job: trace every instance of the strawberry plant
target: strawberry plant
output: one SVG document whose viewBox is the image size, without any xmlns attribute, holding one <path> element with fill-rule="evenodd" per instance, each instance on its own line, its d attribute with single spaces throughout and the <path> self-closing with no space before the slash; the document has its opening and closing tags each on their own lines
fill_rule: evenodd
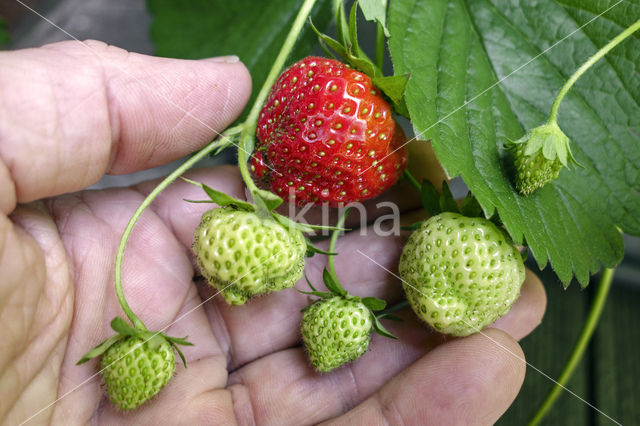
<svg viewBox="0 0 640 426">
<path fill-rule="evenodd" d="M 165 355 L 187 341 L 156 333 L 153 338 L 127 305 L 122 290 L 121 266 L 126 242 L 137 219 L 163 189 L 204 156 L 237 146 L 238 165 L 249 194 L 247 200 L 234 199 L 195 181 L 218 207 L 205 213 L 195 235 L 193 248 L 200 271 L 230 304 L 250 303 L 252 297 L 293 286 L 303 274 L 305 252 L 329 254 L 329 268 L 324 277 L 329 292 L 310 291 L 317 298 L 304 312 L 300 334 L 314 367 L 326 372 L 361 356 L 367 350 L 371 330 L 386 334 L 373 312 L 384 308 L 383 301 L 349 295 L 338 283 L 333 264 L 336 234 L 327 253 L 317 248 L 302 234 L 325 228 L 296 223 L 274 210 L 286 200 L 297 203 L 327 203 L 332 206 L 377 196 L 397 182 L 406 164 L 406 144 L 415 139 L 430 142 L 448 177 L 460 176 L 473 194 L 459 208 L 444 184 L 442 198 L 429 182 L 420 182 L 406 173 L 432 217 L 417 225 L 404 250 L 399 269 L 409 301 L 418 315 L 440 332 L 461 336 L 480 331 L 507 312 L 518 295 L 525 275 L 521 256 L 514 246 L 524 246 L 541 269 L 549 264 L 566 287 L 575 278 L 583 287 L 603 265 L 606 269 L 589 323 L 596 321 L 611 283 L 612 270 L 624 255 L 622 232 L 640 236 L 640 153 L 638 149 L 640 86 L 634 78 L 638 47 L 638 8 L 631 4 L 575 0 L 528 2 L 441 0 L 362 0 L 347 11 L 341 0 L 291 0 L 255 5 L 249 0 L 220 3 L 213 15 L 211 2 L 196 1 L 180 6 L 164 0 L 148 0 L 155 17 L 152 32 L 160 55 L 196 58 L 238 52 L 253 73 L 255 88 L 251 105 L 238 123 L 184 163 L 148 196 L 127 226 L 116 258 L 116 288 L 122 307 L 134 326 L 116 320 L 116 334 L 87 355 L 114 358 L 104 366 L 106 384 L 117 389 L 110 399 L 123 408 L 136 407 L 139 394 L 118 388 L 123 379 L 110 369 L 124 349 L 140 344 L 147 360 L 160 347 Z M 377 26 L 373 60 L 360 45 L 357 24 L 358 11 Z M 394 120 L 401 115 L 409 120 L 407 139 Z M 309 56 L 317 40 L 328 58 Z M 383 73 L 387 46 L 394 76 Z M 323 33 L 333 20 L 336 37 Z M 140 386 L 141 402 L 153 394 Z M 172 373 L 160 373 L 162 386 Z M 126 404 L 119 395 L 132 395 Z"/>
</svg>

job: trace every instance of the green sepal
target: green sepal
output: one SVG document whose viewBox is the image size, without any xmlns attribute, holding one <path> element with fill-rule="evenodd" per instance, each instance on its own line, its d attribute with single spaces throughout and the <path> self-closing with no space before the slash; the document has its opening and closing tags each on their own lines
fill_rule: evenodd
<svg viewBox="0 0 640 426">
<path fill-rule="evenodd" d="M 440 207 L 442 212 L 447 212 L 460 213 L 459 207 L 451 192 L 449 187 L 445 180 L 443 181 L 442 188 L 442 193 L 440 199 Z"/>
<path fill-rule="evenodd" d="M 183 365 L 186 369 L 187 366 L 186 359 L 183 353 L 175 343 L 171 341 L 169 341 L 171 345 L 171 346 L 178 354 L 183 363 Z"/>
<path fill-rule="evenodd" d="M 333 296 L 333 294 L 328 292 L 317 291 L 306 291 L 295 288 L 296 291 L 303 294 L 318 297 L 322 299 L 328 298 L 332 296 Z"/>
<path fill-rule="evenodd" d="M 357 29 L 357 19 L 358 1 L 356 0 L 353 4 L 350 11 L 348 24 L 349 26 L 349 33 L 351 45 L 347 45 L 348 51 L 349 51 L 354 62 L 359 69 L 371 77 L 378 76 L 382 77 L 382 72 L 368 57 L 360 47 L 358 40 Z"/>
<path fill-rule="evenodd" d="M 305 238 L 307 245 L 307 257 L 311 257 L 316 254 L 320 254 L 330 256 L 334 256 L 339 254 L 335 252 L 331 252 L 323 250 L 313 244 L 310 239 L 309 239 L 305 237 Z"/>
<path fill-rule="evenodd" d="M 484 217 L 484 214 L 482 208 L 477 200 L 473 194 L 469 191 L 464 199 L 460 208 L 461 214 L 468 217 Z"/>
<path fill-rule="evenodd" d="M 163 333 L 157 333 L 169 342 L 174 350 L 178 353 L 179 356 L 182 361 L 185 368 L 187 367 L 186 359 L 183 353 L 178 346 L 179 345 L 190 346 L 194 346 L 194 344 L 186 340 L 188 336 L 181 338 L 170 336 Z"/>
<path fill-rule="evenodd" d="M 421 199 L 423 206 L 427 212 L 430 216 L 434 216 L 442 212 L 440 205 L 440 194 L 433 184 L 428 180 L 424 179 L 422 183 L 420 193 Z"/>
<path fill-rule="evenodd" d="M 130 325 L 127 321 L 120 317 L 116 317 L 111 321 L 110 325 L 112 329 L 122 336 L 137 336 L 141 334 L 146 332 L 146 330 L 141 330 L 134 327 Z"/>
<path fill-rule="evenodd" d="M 214 189 L 203 183 L 197 182 L 181 176 L 181 179 L 191 184 L 202 188 L 209 197 L 211 201 L 205 200 L 186 200 L 184 201 L 195 203 L 206 203 L 211 202 L 216 204 L 221 207 L 227 207 L 229 206 L 241 210 L 250 212 L 255 211 L 255 206 L 245 201 L 234 198 L 220 191 Z"/>
<path fill-rule="evenodd" d="M 277 195 L 267 190 L 258 189 L 252 192 L 253 200 L 256 206 L 266 208 L 266 211 L 270 212 L 274 210 L 278 207 L 283 203 L 283 199 Z"/>
<path fill-rule="evenodd" d="M 311 27 L 318 37 L 321 45 L 336 52 L 339 57 L 346 58 L 348 55 L 346 48 L 338 41 L 325 34 L 321 33 L 309 19 L 310 28 Z M 328 54 L 335 58 L 335 56 L 329 50 Z"/>
<path fill-rule="evenodd" d="M 366 307 L 372 311 L 380 311 L 385 309 L 387 304 L 384 300 L 374 297 L 363 297 L 361 300 L 362 302 Z"/>
<path fill-rule="evenodd" d="M 339 39 L 342 45 L 347 46 L 351 44 L 349 37 L 349 27 L 346 19 L 346 15 L 343 0 L 334 0 L 333 4 L 334 10 L 334 16 L 336 24 L 336 30 L 338 41 Z"/>
<path fill-rule="evenodd" d="M 337 231 L 344 232 L 349 231 L 349 229 L 333 226 L 315 225 L 299 223 L 292 220 L 288 217 L 277 213 L 272 213 L 273 217 L 283 226 L 291 229 L 296 229 L 304 233 L 312 233 L 318 230 L 322 230 Z"/>
<path fill-rule="evenodd" d="M 91 359 L 98 357 L 105 353 L 112 345 L 122 338 L 122 335 L 118 334 L 113 335 L 96 346 L 91 350 L 84 355 L 75 365 L 80 365 L 86 362 Z"/>
<path fill-rule="evenodd" d="M 374 316 L 373 330 L 378 334 L 382 336 L 397 340 L 398 340 L 398 337 L 397 337 L 388 331 L 381 323 L 378 318 Z"/>
<path fill-rule="evenodd" d="M 409 75 L 396 75 L 392 76 L 372 77 L 372 83 L 377 87 L 391 100 L 394 105 L 402 102 L 406 86 L 409 80 Z"/>
<path fill-rule="evenodd" d="M 310 288 L 313 290 L 311 291 L 317 291 L 317 290 L 313 285 L 309 279 L 306 273 L 304 273 L 305 280 Z"/>
<path fill-rule="evenodd" d="M 186 340 L 188 336 L 181 338 L 170 336 L 167 335 L 163 333 L 161 333 L 165 339 L 166 338 L 169 342 L 176 344 L 187 346 L 194 346 L 194 344 Z"/>
<path fill-rule="evenodd" d="M 326 267 L 323 271 L 323 280 L 328 290 L 332 293 L 343 297 L 348 294 L 346 290 L 341 286 L 336 276 L 329 271 Z"/>
<path fill-rule="evenodd" d="M 407 231 L 414 231 L 420 228 L 423 222 L 424 221 L 419 221 L 406 226 L 402 226 L 401 229 Z"/>
<path fill-rule="evenodd" d="M 381 314 L 376 316 L 379 320 L 384 319 L 390 320 L 396 322 L 401 322 L 405 321 L 401 318 L 391 313 L 383 313 Z"/>
</svg>

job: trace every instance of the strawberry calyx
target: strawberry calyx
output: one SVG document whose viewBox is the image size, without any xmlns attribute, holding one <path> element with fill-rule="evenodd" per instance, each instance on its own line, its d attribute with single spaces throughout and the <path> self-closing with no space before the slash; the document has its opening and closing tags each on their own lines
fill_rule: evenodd
<svg viewBox="0 0 640 426">
<path fill-rule="evenodd" d="M 162 332 L 154 332 L 147 330 L 143 330 L 132 326 L 120 317 L 116 317 L 110 322 L 111 327 L 116 333 L 103 341 L 97 345 L 83 356 L 75 365 L 80 365 L 94 358 L 101 356 L 112 346 L 118 342 L 128 337 L 134 336 L 142 339 L 147 342 L 151 349 L 159 347 L 164 341 L 168 342 L 171 346 L 179 355 L 185 367 L 187 366 L 185 357 L 177 345 L 192 346 L 194 344 L 186 340 L 188 336 L 181 338 L 170 336 Z"/>
<path fill-rule="evenodd" d="M 453 213 L 457 213 L 469 218 L 478 217 L 487 219 L 495 225 L 501 232 L 509 243 L 513 245 L 514 242 L 510 235 L 504 227 L 502 221 L 497 212 L 487 218 L 482 207 L 470 190 L 460 204 L 454 197 L 446 181 L 442 181 L 442 192 L 439 192 L 433 183 L 426 179 L 421 184 L 412 176 L 408 170 L 405 170 L 405 176 L 419 192 L 423 207 L 427 212 L 430 217 L 438 215 L 446 212 Z M 408 231 L 414 231 L 420 228 L 427 218 L 423 220 L 415 222 L 407 226 L 403 226 L 402 229 Z"/>
<path fill-rule="evenodd" d="M 520 139 L 516 141 L 511 141 L 508 145 L 514 153 L 515 158 L 516 176 L 515 182 L 517 190 L 523 195 L 528 195 L 532 193 L 558 177 L 561 170 L 571 164 L 578 165 L 570 149 L 570 140 L 559 127 L 555 120 L 551 120 L 546 123 L 530 130 Z"/>
<path fill-rule="evenodd" d="M 341 60 L 353 68 L 358 70 L 370 77 L 372 82 L 385 96 L 389 101 L 394 111 L 400 115 L 409 118 L 409 113 L 404 100 L 404 92 L 409 79 L 409 75 L 402 75 L 384 76 L 381 66 L 375 64 L 361 48 L 358 41 L 357 30 L 357 12 L 359 4 L 356 0 L 352 6 L 347 20 L 342 2 L 336 10 L 337 34 L 339 41 L 321 32 L 310 22 L 311 27 L 318 37 L 321 46 L 327 56 L 336 59 L 337 55 Z M 385 30 L 384 36 L 388 36 Z"/>
</svg>

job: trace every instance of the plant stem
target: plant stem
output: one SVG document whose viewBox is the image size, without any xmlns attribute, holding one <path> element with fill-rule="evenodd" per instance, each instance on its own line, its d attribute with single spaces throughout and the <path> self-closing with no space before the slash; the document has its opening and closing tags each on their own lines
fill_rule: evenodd
<svg viewBox="0 0 640 426">
<path fill-rule="evenodd" d="M 552 105 L 549 119 L 549 123 L 556 122 L 559 107 L 564 97 L 573 85 L 583 73 L 587 70 L 596 62 L 612 49 L 629 36 L 640 28 L 640 20 L 638 20 L 613 39 L 592 56 L 581 66 L 574 73 L 566 82 L 559 92 Z"/>
<path fill-rule="evenodd" d="M 247 165 L 248 156 L 253 150 L 254 141 L 259 113 L 273 85 L 280 73 L 316 1 L 317 0 L 305 0 L 299 11 L 278 55 L 275 60 L 269 73 L 259 92 L 253 105 L 244 123 L 244 127 L 238 149 L 238 163 L 242 177 L 245 183 L 254 196 L 257 196 L 258 190 L 249 173 Z"/>
<path fill-rule="evenodd" d="M 404 176 L 416 190 L 421 194 L 422 188 L 420 184 L 414 176 L 410 173 L 408 169 L 405 169 L 404 174 Z"/>
<path fill-rule="evenodd" d="M 328 251 L 331 253 L 335 253 L 335 247 L 337 243 L 337 240 L 341 231 L 340 229 L 344 228 L 345 221 L 349 213 L 352 208 L 350 207 L 345 210 L 343 214 L 338 220 L 335 226 L 337 229 L 333 231 L 330 238 L 330 242 Z M 331 274 L 335 277 L 337 277 L 335 269 L 335 265 L 334 260 L 335 255 L 329 255 L 328 258 L 328 269 Z"/>
<path fill-rule="evenodd" d="M 134 226 L 144 211 L 162 191 L 183 173 L 215 149 L 226 143 L 229 137 L 238 133 L 244 127 L 240 125 L 226 131 L 217 138 L 187 160 L 155 187 L 153 191 L 147 196 L 136 210 L 126 226 L 121 238 L 115 260 L 115 272 L 114 274 L 116 294 L 123 311 L 135 327 L 142 330 L 148 330 L 143 322 L 137 317 L 128 304 L 123 291 L 122 282 L 122 265 L 125 248 Z"/>
<path fill-rule="evenodd" d="M 603 271 L 598 288 L 585 324 L 570 357 L 556 383 L 530 422 L 530 426 L 538 425 L 552 407 L 569 380 L 582 357 L 595 330 L 603 310 L 612 282 L 615 269 L 607 268 Z"/>
<path fill-rule="evenodd" d="M 378 21 L 376 31 L 376 50 L 375 55 L 376 65 L 382 73 L 384 64 L 385 42 L 385 37 L 384 30 L 381 24 Z M 387 0 L 382 0 L 384 10 L 386 10 Z"/>
</svg>

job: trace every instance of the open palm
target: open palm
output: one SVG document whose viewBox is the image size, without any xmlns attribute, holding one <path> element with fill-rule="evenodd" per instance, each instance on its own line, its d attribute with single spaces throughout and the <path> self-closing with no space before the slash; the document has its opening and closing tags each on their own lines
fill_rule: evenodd
<svg viewBox="0 0 640 426">
<path fill-rule="evenodd" d="M 129 414 L 114 409 L 105 397 L 95 360 L 79 366 L 74 365 L 90 348 L 112 334 L 108 321 L 122 313 L 113 290 L 113 263 L 120 236 L 131 215 L 154 184 L 142 184 L 133 188 L 69 193 L 94 183 L 104 172 L 119 173 L 139 170 L 168 162 L 202 146 L 237 116 L 247 99 L 251 83 L 243 66 L 229 59 L 221 61 L 181 61 L 144 57 L 92 42 L 87 45 L 63 42 L 42 49 L 0 54 L 0 242 L 0 315 L 5 336 L 0 348 L 0 419 L 8 424 L 29 423 L 80 424 L 89 422 L 143 424 L 315 424 L 323 421 L 370 424 L 491 424 L 507 409 L 520 388 L 525 370 L 524 357 L 516 341 L 537 326 L 544 310 L 544 292 L 539 281 L 530 272 L 515 307 L 491 329 L 463 339 L 446 339 L 419 323 L 409 310 L 399 311 L 405 322 L 386 324 L 400 341 L 374 336 L 370 351 L 353 363 L 323 376 L 313 371 L 300 344 L 299 322 L 308 298 L 292 289 L 266 296 L 239 307 L 230 307 L 207 285 L 195 277 L 191 249 L 193 231 L 207 205 L 185 203 L 182 198 L 201 198 L 197 188 L 180 181 L 169 187 L 141 217 L 128 244 L 123 269 L 124 290 L 132 308 L 151 330 L 162 330 L 173 336 L 187 336 L 196 346 L 183 348 L 189 367 L 177 366 L 175 377 L 154 399 Z M 381 297 L 393 304 L 401 299 L 401 284 L 380 265 L 394 272 L 402 243 L 401 238 L 349 233 L 338 242 L 337 271 L 343 285 L 354 295 Z M 243 183 L 235 167 L 191 171 L 190 177 L 235 196 L 243 196 Z M 317 256 L 307 262 L 307 275 L 317 284 L 327 257 Z"/>
</svg>

